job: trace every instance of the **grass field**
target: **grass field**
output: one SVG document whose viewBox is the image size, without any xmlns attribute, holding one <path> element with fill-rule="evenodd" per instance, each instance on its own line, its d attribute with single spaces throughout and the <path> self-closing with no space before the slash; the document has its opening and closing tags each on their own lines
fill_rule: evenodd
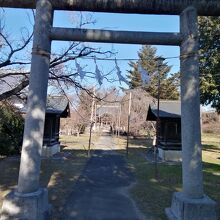
<svg viewBox="0 0 220 220">
<path fill-rule="evenodd" d="M 89 135 L 87 134 L 83 134 L 78 137 L 76 136 L 70 136 L 64 135 L 60 136 L 60 139 L 61 143 L 67 146 L 70 146 L 75 149 L 84 150 L 88 150 L 89 140 Z M 95 142 L 98 140 L 99 136 L 98 134 L 92 134 L 91 143 L 91 150 L 93 147 Z"/>
<path fill-rule="evenodd" d="M 148 216 L 152 216 L 159 220 L 165 220 L 164 209 L 170 206 L 173 192 L 181 190 L 182 179 L 181 170 L 181 165 L 158 164 L 159 178 L 155 179 L 155 169 L 154 165 L 145 159 L 146 152 L 153 142 L 148 139 L 140 138 L 138 139 L 130 139 L 129 144 L 129 151 L 128 162 L 131 169 L 136 174 L 137 184 L 131 189 L 131 194 L 137 203 L 142 212 Z M 61 157 L 50 159 L 42 159 L 41 177 L 40 182 L 42 186 L 48 187 L 49 193 L 49 199 L 54 208 L 53 219 L 58 219 L 68 196 L 79 176 L 87 160 L 88 139 L 88 135 L 83 135 L 79 137 L 71 136 L 61 136 L 61 142 L 63 146 Z M 208 134 L 203 134 L 202 138 L 203 150 L 203 162 L 204 184 L 205 193 L 217 202 L 217 207 L 218 217 L 220 218 L 220 138 L 220 134 L 216 135 Z M 19 166 L 19 157 L 0 159 L 1 174 L 0 175 L 0 206 L 1 206 L 3 198 L 7 193 L 17 185 L 18 172 Z M 120 138 L 115 138 L 115 142 L 118 146 L 118 152 L 125 154 L 126 138 L 122 137 Z M 93 136 L 92 141 L 93 145 L 98 140 L 99 136 Z"/>
<path fill-rule="evenodd" d="M 202 135 L 203 153 L 203 161 L 209 163 L 220 164 L 220 134 L 204 134 Z"/>
<path fill-rule="evenodd" d="M 71 140 L 76 144 L 74 146 L 69 143 L 62 146 L 62 154 L 52 159 L 43 159 L 42 161 L 40 181 L 40 185 L 48 188 L 49 194 L 49 201 L 52 205 L 53 209 L 53 219 L 60 219 L 59 217 L 62 211 L 64 205 L 69 195 L 69 193 L 73 190 L 74 184 L 77 180 L 81 172 L 84 167 L 87 160 L 87 151 L 77 148 L 81 143 L 81 139 L 89 139 L 85 136 L 78 139 Z M 19 157 L 12 158 L 6 158 L 0 161 L 1 172 L 0 177 L 0 208 L 2 205 L 3 199 L 5 195 L 17 185 L 19 165 Z M 70 140 L 66 138 L 67 142 Z"/>
<path fill-rule="evenodd" d="M 171 165 L 164 163 L 158 164 L 158 168 L 159 176 L 156 180 L 155 175 L 155 165 L 149 162 L 147 162 L 143 155 L 146 155 L 146 151 L 151 145 L 151 141 L 142 139 L 140 140 L 131 139 L 129 146 L 129 154 L 128 161 L 131 168 L 136 175 L 137 183 L 131 191 L 131 194 L 137 203 L 139 207 L 146 216 L 152 216 L 159 220 L 165 220 L 166 218 L 164 211 L 165 207 L 170 207 L 173 192 L 181 190 L 182 182 L 181 164 Z M 204 185 L 204 192 L 217 202 L 217 210 L 218 218 L 220 218 L 220 145 L 220 135 L 218 134 L 214 135 L 212 134 L 205 134 L 202 136 L 203 152 L 203 163 Z M 126 141 L 124 137 L 117 141 L 122 145 L 126 146 Z"/>
</svg>

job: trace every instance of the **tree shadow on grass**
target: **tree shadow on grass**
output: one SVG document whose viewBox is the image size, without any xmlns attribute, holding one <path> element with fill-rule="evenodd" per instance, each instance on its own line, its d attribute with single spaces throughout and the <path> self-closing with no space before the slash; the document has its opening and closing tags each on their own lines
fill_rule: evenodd
<svg viewBox="0 0 220 220">
<path fill-rule="evenodd" d="M 49 197 L 49 201 L 52 205 L 53 209 L 52 210 L 53 219 L 60 219 L 60 213 L 62 210 L 67 198 L 69 194 L 72 190 L 74 186 L 74 184 L 77 180 L 87 160 L 86 152 L 81 150 L 65 150 L 65 147 L 62 151 L 61 156 L 57 155 L 52 158 L 42 158 L 40 180 L 40 186 L 48 188 Z M 1 207 L 5 195 L 10 191 L 14 189 L 17 185 L 19 169 L 20 160 L 19 156 L 14 159 L 10 158 L 3 159 L 0 164 L 1 168 L 0 181 L 0 207 Z"/>
<path fill-rule="evenodd" d="M 203 150 L 212 152 L 216 152 L 216 151 L 220 152 L 220 147 L 217 146 L 212 144 L 203 144 L 202 147 Z"/>
<path fill-rule="evenodd" d="M 49 201 L 52 205 L 53 209 L 52 215 L 52 219 L 60 219 L 60 214 L 62 211 L 69 195 L 72 191 L 87 161 L 87 156 L 86 151 L 83 150 L 65 149 L 65 146 L 62 146 L 62 149 L 60 155 L 55 155 L 54 159 L 48 159 L 42 160 L 42 171 L 40 181 L 41 185 L 48 188 L 49 197 Z"/>
<path fill-rule="evenodd" d="M 15 159 L 16 158 L 5 158 L 4 160 L 0 161 L 0 167 L 1 171 L 0 176 L 0 208 L 2 205 L 3 199 L 6 194 L 10 191 L 14 189 L 17 184 L 18 178 L 19 166 L 20 162 L 19 158 Z"/>
<path fill-rule="evenodd" d="M 164 210 L 166 207 L 170 207 L 173 193 L 177 191 L 181 191 L 182 185 L 182 169 L 181 164 L 172 164 L 172 165 L 165 163 L 158 164 L 158 168 L 159 178 L 155 180 L 155 167 L 153 163 L 148 163 L 144 157 L 140 157 L 140 152 L 147 152 L 142 148 L 129 148 L 129 154 L 128 161 L 134 172 L 136 176 L 137 183 L 131 192 L 134 199 L 136 200 L 139 207 L 146 215 L 151 215 L 155 216 L 157 220 L 161 219 L 165 220 L 166 218 Z M 205 195 L 206 194 L 216 201 L 217 205 L 216 209 L 218 218 L 220 219 L 220 194 L 219 190 L 220 186 L 220 165 L 216 164 L 208 163 L 203 162 L 204 186 Z"/>
<path fill-rule="evenodd" d="M 215 164 L 211 163 L 203 162 L 203 173 L 204 179 L 203 177 L 204 186 L 204 190 L 206 195 L 207 195 L 217 203 L 216 209 L 217 213 L 217 218 L 220 219 L 220 190 L 219 192 L 220 186 L 220 164 Z"/>
<path fill-rule="evenodd" d="M 132 148 L 132 144 L 134 146 L 136 146 L 151 147 L 152 145 L 152 141 L 154 141 L 150 138 L 145 137 L 147 136 L 144 136 L 140 137 L 130 137 L 129 140 L 129 144 Z M 120 136 L 121 139 L 127 140 L 127 136 Z"/>
<path fill-rule="evenodd" d="M 155 164 L 150 161 L 146 161 L 146 157 L 140 157 L 140 155 L 146 154 L 148 148 L 145 149 L 141 148 L 129 148 L 129 152 L 128 161 L 131 166 L 136 177 L 137 183 L 131 191 L 131 193 L 141 211 L 147 216 L 153 216 L 156 220 L 162 219 L 166 220 L 164 209 L 170 206 L 173 192 L 174 192 L 181 188 L 182 179 L 181 172 L 181 165 L 177 164 L 178 165 L 171 165 L 164 163 L 159 163 L 157 167 L 158 177 L 159 178 L 155 178 Z"/>
<path fill-rule="evenodd" d="M 182 182 L 182 171 L 181 164 L 174 164 L 170 165 L 165 163 L 158 164 L 159 179 L 155 179 L 155 168 L 154 164 L 147 162 L 144 156 L 149 148 L 143 148 L 143 145 L 140 148 L 129 146 L 128 165 L 130 169 L 136 176 L 137 183 L 131 191 L 133 197 L 142 211 L 148 216 L 153 216 L 157 219 L 166 219 L 164 211 L 165 207 L 170 207 L 173 193 L 181 190 Z M 77 171 L 79 176 L 81 174 L 78 171 L 83 168 L 80 163 L 87 160 L 87 151 L 81 150 L 70 150 L 65 147 L 61 150 L 65 153 L 70 153 L 69 159 L 66 163 L 61 161 L 58 163 L 59 160 L 55 161 L 59 166 L 55 169 L 52 170 L 50 180 L 54 178 L 54 184 L 48 185 L 50 200 L 54 207 L 54 219 L 59 219 L 60 213 L 63 209 L 64 204 L 67 200 L 68 196 L 73 190 L 78 178 Z M 204 181 L 204 189 L 205 193 L 217 202 L 217 216 L 220 217 L 220 194 L 218 190 L 220 187 L 220 165 L 209 163 L 203 163 Z M 117 153 L 121 154 L 126 158 L 126 150 L 116 150 Z M 132 139 L 130 143 L 136 145 L 137 141 Z M 141 140 L 144 144 L 147 140 Z M 90 153 L 93 154 L 94 150 Z M 62 166 L 59 164 L 64 163 Z"/>
<path fill-rule="evenodd" d="M 169 207 L 170 206 L 173 192 L 181 190 L 182 180 L 181 169 L 181 165 L 158 164 L 159 178 L 155 180 L 154 164 L 148 162 L 144 156 L 146 154 L 147 148 L 134 148 L 130 147 L 128 157 L 128 166 L 133 173 L 135 174 L 137 182 L 131 191 L 133 197 L 137 203 L 139 208 L 148 216 L 154 216 L 158 219 L 165 219 L 164 208 Z M 59 219 L 70 194 L 74 189 L 76 183 L 87 161 L 87 151 L 70 149 L 64 146 L 60 155 L 51 159 L 43 159 L 40 180 L 41 186 L 48 188 L 49 194 L 49 200 L 53 207 L 53 219 Z M 220 165 L 208 163 L 203 163 L 204 173 L 204 183 L 205 193 L 217 202 L 217 214 L 220 218 L 220 194 L 218 189 L 220 188 Z M 0 189 L 2 193 L 5 193 L 14 188 L 17 184 L 19 165 L 19 158 L 11 159 L 7 158 L 0 163 L 1 168 Z M 121 154 L 126 158 L 126 150 L 118 150 L 117 153 Z M 3 198 L 3 195 L 1 192 L 0 196 L 0 205 Z"/>
</svg>

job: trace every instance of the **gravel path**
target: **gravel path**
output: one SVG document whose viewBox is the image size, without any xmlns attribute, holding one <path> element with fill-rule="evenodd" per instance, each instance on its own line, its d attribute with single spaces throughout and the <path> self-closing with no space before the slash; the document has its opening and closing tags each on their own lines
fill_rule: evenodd
<svg viewBox="0 0 220 220">
<path fill-rule="evenodd" d="M 74 185 L 73 190 L 65 206 L 62 217 L 61 219 L 90 220 L 141 220 L 145 218 L 143 216 L 136 207 L 134 201 L 129 197 L 128 190 L 129 188 L 135 181 L 134 177 L 128 168 L 123 156 L 116 153 L 111 153 L 114 148 L 114 144 L 111 136 L 102 136 L 97 144 L 98 149 L 102 146 L 104 150 L 97 150 L 88 162 L 77 183 Z"/>
<path fill-rule="evenodd" d="M 103 133 L 103 135 L 99 137 L 98 141 L 95 144 L 92 148 L 94 150 L 100 150 L 100 149 L 104 151 L 111 151 L 116 150 L 116 147 L 114 141 L 112 137 L 109 133 Z"/>
</svg>

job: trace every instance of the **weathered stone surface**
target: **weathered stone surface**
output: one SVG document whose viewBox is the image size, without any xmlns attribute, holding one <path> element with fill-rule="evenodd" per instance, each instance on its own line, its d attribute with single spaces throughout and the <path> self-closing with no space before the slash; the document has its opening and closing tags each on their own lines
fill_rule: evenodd
<svg viewBox="0 0 220 220">
<path fill-rule="evenodd" d="M 50 61 L 51 40 L 49 34 L 53 18 L 53 9 L 50 0 L 38 0 L 36 6 L 36 15 L 34 33 L 32 54 L 32 58 L 30 79 L 28 101 L 28 108 L 26 116 L 22 149 L 18 183 L 17 189 L 6 196 L 3 202 L 1 220 L 11 219 L 28 220 L 39 220 L 48 219 L 49 206 L 48 201 L 47 190 L 39 188 L 39 184 L 40 170 L 44 128 L 48 78 Z"/>
<path fill-rule="evenodd" d="M 137 44 L 158 45 L 172 45 L 179 46 L 181 41 L 181 37 L 179 33 L 149 32 L 122 31 L 104 30 L 88 29 L 66 28 L 54 27 L 51 31 L 51 38 L 54 40 L 60 40 L 64 41 L 68 40 L 70 41 L 93 42 L 118 43 L 133 44 Z"/>
<path fill-rule="evenodd" d="M 158 150 L 158 154 L 159 158 L 160 158 L 164 161 L 168 161 L 181 162 L 182 160 L 182 151 L 174 150 L 166 150 L 159 148 Z"/>
<path fill-rule="evenodd" d="M 208 197 L 204 195 L 203 187 L 202 164 L 201 149 L 200 114 L 199 83 L 199 74 L 198 51 L 199 46 L 198 37 L 197 12 L 195 8 L 190 7 L 183 11 L 180 17 L 180 31 L 183 39 L 180 47 L 181 51 L 181 119 L 182 141 L 182 162 L 183 184 L 183 192 L 174 193 L 171 208 L 166 208 L 166 213 L 169 220 L 217 220 L 215 208 L 215 202 Z"/>
<path fill-rule="evenodd" d="M 2 210 L 0 216 L 0 220 L 18 219 L 21 220 L 48 220 L 50 217 L 50 213 L 51 207 L 48 203 L 48 194 L 47 189 L 43 188 L 40 188 L 37 192 L 25 194 L 21 194 L 14 191 L 10 192 L 5 198 L 3 202 Z"/>
<path fill-rule="evenodd" d="M 38 0 L 37 3 L 36 14 L 33 43 L 32 54 L 31 69 L 29 89 L 28 98 L 28 107 L 25 122 L 23 142 L 22 148 L 21 159 L 19 174 L 18 186 L 17 190 L 21 193 L 31 193 L 37 191 L 39 187 L 39 180 L 43 139 L 45 117 L 48 81 L 50 60 L 51 42 L 49 35 L 50 29 L 52 24 L 53 16 L 53 11 L 52 6 L 49 0 Z"/>
<path fill-rule="evenodd" d="M 56 144 L 52 146 L 43 146 L 42 148 L 42 152 L 41 156 L 44 157 L 51 157 L 55 154 L 59 152 L 60 152 L 60 144 Z"/>
<path fill-rule="evenodd" d="M 176 192 L 178 193 L 174 193 L 171 208 L 167 208 L 166 210 L 166 214 L 169 220 L 217 220 L 216 212 L 215 209 L 216 203 L 207 196 L 205 194 L 204 197 L 200 199 L 191 199 L 187 197 L 182 193 L 180 192 Z"/>
<path fill-rule="evenodd" d="M 193 6 L 198 9 L 199 15 L 220 15 L 220 4 L 219 0 L 153 0 L 155 1 L 149 0 L 114 0 L 81 0 L 83 1 L 75 0 L 52 0 L 52 2 L 54 9 L 59 10 L 87 11 L 104 12 L 126 13 L 155 14 L 165 14 L 176 15 L 180 14 L 183 10 L 189 6 Z M 35 8 L 35 0 L 0 0 L 0 6 L 3 7 L 28 8 Z"/>
<path fill-rule="evenodd" d="M 190 7 L 183 11 L 180 17 L 180 28 L 181 34 L 183 38 L 182 43 L 180 48 L 181 56 L 180 61 L 181 83 L 181 123 L 182 155 L 182 165 L 183 187 L 183 192 L 190 198 L 202 198 L 204 193 L 203 190 L 202 162 L 201 149 L 201 138 L 200 115 L 200 104 L 199 81 L 199 65 L 198 58 L 199 40 L 198 36 L 197 13 L 196 8 Z"/>
</svg>

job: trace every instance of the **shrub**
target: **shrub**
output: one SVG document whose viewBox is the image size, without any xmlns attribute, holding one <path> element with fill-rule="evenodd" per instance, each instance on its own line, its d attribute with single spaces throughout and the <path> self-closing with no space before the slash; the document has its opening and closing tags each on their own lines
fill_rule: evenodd
<svg viewBox="0 0 220 220">
<path fill-rule="evenodd" d="M 202 120 L 203 124 L 205 124 L 218 123 L 219 121 L 220 116 L 219 115 L 217 112 L 206 112 L 202 113 Z"/>
<path fill-rule="evenodd" d="M 207 124 L 203 125 L 202 130 L 204 133 L 220 134 L 220 124 L 218 123 L 214 123 L 210 124 Z"/>
<path fill-rule="evenodd" d="M 219 124 L 220 119 L 220 115 L 218 113 L 214 112 L 206 112 L 202 114 L 202 130 L 204 133 L 208 133 L 219 134 L 220 132 L 220 122 Z"/>
<path fill-rule="evenodd" d="M 8 103 L 3 102 L 5 103 L 0 103 L 0 155 L 6 155 L 19 154 L 20 152 L 22 141 L 24 123 L 24 119 L 23 118 L 17 109 Z"/>
</svg>

